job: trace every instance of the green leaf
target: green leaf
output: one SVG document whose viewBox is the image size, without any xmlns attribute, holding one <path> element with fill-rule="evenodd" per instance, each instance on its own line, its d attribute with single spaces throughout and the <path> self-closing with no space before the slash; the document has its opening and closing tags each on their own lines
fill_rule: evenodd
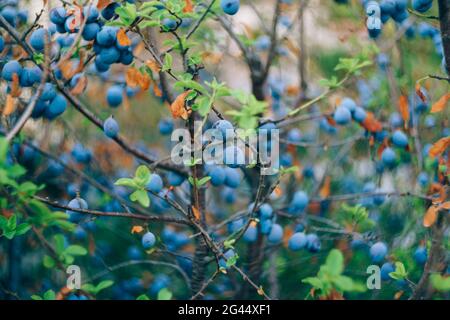
<svg viewBox="0 0 450 320">
<path fill-rule="evenodd" d="M 81 288 L 82 290 L 94 295 L 95 295 L 96 291 L 96 286 L 92 285 L 94 284 L 87 283 L 85 284 L 83 284 Z"/>
<path fill-rule="evenodd" d="M 49 290 L 45 292 L 43 296 L 44 300 L 54 300 L 56 299 L 56 295 L 54 291 L 53 290 Z"/>
<path fill-rule="evenodd" d="M 211 178 L 210 176 L 205 176 L 207 177 L 204 177 L 197 181 L 197 185 L 199 186 L 203 186 L 205 184 L 212 179 Z"/>
<path fill-rule="evenodd" d="M 105 281 L 101 281 L 96 287 L 96 294 L 97 294 L 101 291 L 110 287 L 114 284 L 114 281 L 110 280 L 103 280 Z"/>
<path fill-rule="evenodd" d="M 173 57 L 168 53 L 166 53 L 164 57 L 164 59 L 162 69 L 161 71 L 164 72 L 171 70 L 173 62 Z"/>
<path fill-rule="evenodd" d="M 38 295 L 32 295 L 31 298 L 33 300 L 43 300 L 43 298 Z"/>
<path fill-rule="evenodd" d="M 135 181 L 138 185 L 139 186 L 145 187 L 149 182 L 150 180 L 151 173 L 148 167 L 144 165 L 142 165 L 138 167 L 135 173 Z"/>
<path fill-rule="evenodd" d="M 17 218 L 15 214 L 13 214 L 8 220 L 6 225 L 7 229 L 11 230 L 15 230 L 16 228 L 17 222 Z"/>
<path fill-rule="evenodd" d="M 143 294 L 139 296 L 135 299 L 138 300 L 150 300 L 150 299 L 147 295 Z"/>
<path fill-rule="evenodd" d="M 347 276 L 339 275 L 332 280 L 339 290 L 344 291 L 352 291 L 353 289 L 353 280 Z"/>
<path fill-rule="evenodd" d="M 9 147 L 8 141 L 4 137 L 0 137 L 0 164 L 4 164 Z"/>
<path fill-rule="evenodd" d="M 59 234 L 58 234 L 54 236 L 55 249 L 58 254 L 62 254 L 64 250 L 65 246 L 65 241 L 63 235 Z"/>
<path fill-rule="evenodd" d="M 139 187 L 138 186 L 134 180 L 129 178 L 119 178 L 115 183 L 115 185 L 119 186 L 123 186 L 133 188 L 135 189 Z"/>
<path fill-rule="evenodd" d="M 343 255 L 340 250 L 336 249 L 332 249 L 334 250 L 331 250 L 326 260 L 326 264 L 328 272 L 332 275 L 335 276 L 339 275 L 343 272 L 344 266 L 344 259 Z"/>
<path fill-rule="evenodd" d="M 54 268 L 56 264 L 54 260 L 54 259 L 47 255 L 45 255 L 43 259 L 43 264 L 45 268 L 50 269 Z"/>
<path fill-rule="evenodd" d="M 398 261 L 395 263 L 396 268 L 394 272 L 389 273 L 389 276 L 394 279 L 397 280 L 402 280 L 406 278 L 407 277 L 407 273 L 403 263 Z"/>
<path fill-rule="evenodd" d="M 302 280 L 303 284 L 304 283 L 310 284 L 313 288 L 321 290 L 323 289 L 323 284 L 322 280 L 316 277 L 309 277 Z"/>
<path fill-rule="evenodd" d="M 42 53 L 34 53 L 33 56 L 33 61 L 38 65 L 42 64 L 44 61 L 44 54 Z"/>
<path fill-rule="evenodd" d="M 144 207 L 149 207 L 150 203 L 150 200 L 148 194 L 145 190 L 137 190 L 130 195 L 130 200 L 134 202 L 138 202 Z"/>
<path fill-rule="evenodd" d="M 157 299 L 160 300 L 171 300 L 172 296 L 173 296 L 172 292 L 167 289 L 168 288 L 162 288 L 158 293 Z"/>
<path fill-rule="evenodd" d="M 430 280 L 432 285 L 437 291 L 446 292 L 450 291 L 450 277 L 443 277 L 442 275 L 435 273 L 430 276 Z"/>
<path fill-rule="evenodd" d="M 78 256 L 82 256 L 87 254 L 87 250 L 81 246 L 79 245 L 70 245 L 65 249 L 64 253 L 69 255 Z"/>
<path fill-rule="evenodd" d="M 31 225 L 27 223 L 23 223 L 18 226 L 17 225 L 16 232 L 16 236 L 19 236 L 24 234 L 30 230 L 31 229 Z"/>
</svg>

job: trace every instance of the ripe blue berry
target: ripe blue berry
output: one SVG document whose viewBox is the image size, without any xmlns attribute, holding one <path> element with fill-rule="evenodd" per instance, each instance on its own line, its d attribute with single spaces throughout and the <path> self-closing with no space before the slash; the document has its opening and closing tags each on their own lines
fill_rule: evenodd
<svg viewBox="0 0 450 320">
<path fill-rule="evenodd" d="M 69 202 L 67 206 L 68 207 L 72 209 L 78 209 L 87 210 L 88 206 L 87 202 L 83 199 L 79 197 L 76 197 Z M 66 210 L 66 212 L 69 216 L 69 220 L 72 222 L 77 223 L 81 221 L 84 215 L 84 214 L 79 212 L 68 210 Z"/>
<path fill-rule="evenodd" d="M 209 175 L 211 178 L 211 184 L 215 186 L 219 186 L 223 184 L 224 183 L 226 178 L 226 174 L 225 169 L 219 166 L 215 166 L 209 171 Z"/>
<path fill-rule="evenodd" d="M 57 25 L 62 25 L 65 23 L 67 11 L 62 7 L 55 7 L 57 8 L 53 8 L 50 12 L 50 21 Z"/>
<path fill-rule="evenodd" d="M 407 146 L 408 144 L 408 138 L 405 133 L 399 130 L 396 130 L 393 135 L 392 137 L 392 141 L 395 146 L 403 148 Z"/>
<path fill-rule="evenodd" d="M 384 281 L 390 280 L 391 279 L 389 275 L 389 273 L 394 272 L 395 270 L 395 268 L 393 264 L 389 262 L 385 262 L 381 267 L 381 279 Z"/>
<path fill-rule="evenodd" d="M 29 42 L 32 48 L 38 51 L 44 51 L 46 38 L 48 35 L 48 41 L 50 41 L 50 36 L 47 30 L 41 28 L 32 32 L 32 33 L 29 39 Z"/>
<path fill-rule="evenodd" d="M 103 127 L 105 135 L 109 137 L 110 138 L 116 138 L 119 132 L 119 126 L 116 120 L 111 116 L 104 122 Z"/>
<path fill-rule="evenodd" d="M 163 188 L 163 181 L 160 175 L 153 173 L 152 175 L 151 173 L 150 181 L 147 186 L 147 188 L 151 191 L 155 193 L 159 193 Z"/>
<path fill-rule="evenodd" d="M 370 255 L 373 262 L 378 263 L 384 260 L 388 252 L 388 249 L 385 243 L 381 242 L 376 242 L 378 243 L 373 244 L 370 249 Z"/>
<path fill-rule="evenodd" d="M 67 102 L 64 96 L 63 96 L 59 94 L 51 101 L 49 105 L 46 109 L 44 115 L 47 119 L 51 120 L 62 114 L 66 109 L 67 107 Z"/>
<path fill-rule="evenodd" d="M 396 160 L 396 156 L 395 151 L 391 148 L 387 147 L 389 148 L 384 149 L 381 155 L 381 157 L 383 164 L 389 167 L 395 164 Z"/>
<path fill-rule="evenodd" d="M 13 60 L 8 62 L 4 65 L 4 66 L 1 74 L 3 79 L 7 80 L 8 81 L 12 81 L 13 79 L 13 74 L 17 74 L 20 77 L 21 74 L 23 69 L 19 62 Z"/>
<path fill-rule="evenodd" d="M 155 245 L 156 241 L 156 239 L 153 233 L 149 232 L 147 232 L 142 238 L 142 244 L 144 248 L 145 249 L 147 250 L 151 248 Z"/>
<path fill-rule="evenodd" d="M 95 39 L 100 29 L 99 23 L 93 22 L 85 25 L 82 35 L 83 39 L 87 41 L 91 41 Z"/>
<path fill-rule="evenodd" d="M 273 225 L 270 232 L 268 236 L 268 242 L 274 244 L 280 243 L 283 237 L 283 228 L 278 224 L 273 224 Z"/>
<path fill-rule="evenodd" d="M 122 103 L 124 91 L 122 87 L 117 85 L 113 85 L 115 86 L 111 86 L 107 91 L 107 100 L 108 104 L 112 107 L 117 107 Z"/>
<path fill-rule="evenodd" d="M 306 236 L 303 232 L 298 232 L 294 234 L 293 234 L 290 239 L 289 238 L 288 245 L 289 249 L 294 251 L 298 251 L 302 249 L 306 246 L 307 241 Z"/>
<path fill-rule="evenodd" d="M 334 114 L 334 119 L 338 125 L 345 125 L 349 123 L 351 120 L 351 113 L 349 109 L 345 107 L 341 106 L 339 106 L 336 110 Z"/>
<path fill-rule="evenodd" d="M 225 14 L 232 15 L 236 14 L 239 10 L 240 6 L 240 1 L 238 0 L 221 0 L 221 4 L 220 2 L 221 7 Z"/>
<path fill-rule="evenodd" d="M 99 45 L 107 47 L 115 44 L 118 30 L 116 27 L 106 26 L 104 26 L 97 34 L 96 40 Z"/>
</svg>

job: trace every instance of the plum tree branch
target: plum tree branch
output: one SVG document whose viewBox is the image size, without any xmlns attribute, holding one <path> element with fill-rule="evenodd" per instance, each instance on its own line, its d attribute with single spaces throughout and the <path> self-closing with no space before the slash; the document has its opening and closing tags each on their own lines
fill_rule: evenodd
<svg viewBox="0 0 450 320">
<path fill-rule="evenodd" d="M 186 225 L 191 225 L 189 221 L 182 219 L 173 217 L 163 216 L 155 216 L 136 214 L 132 213 L 118 212 L 106 212 L 95 210 L 74 209 L 69 207 L 47 199 L 39 196 L 34 196 L 35 199 L 52 207 L 63 210 L 72 211 L 88 215 L 114 217 L 120 217 L 140 220 L 145 221 L 162 222 L 179 224 Z"/>
</svg>

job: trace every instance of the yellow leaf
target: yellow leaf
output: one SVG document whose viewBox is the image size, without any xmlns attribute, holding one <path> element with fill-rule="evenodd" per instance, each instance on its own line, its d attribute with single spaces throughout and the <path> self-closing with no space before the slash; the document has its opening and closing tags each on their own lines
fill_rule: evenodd
<svg viewBox="0 0 450 320">
<path fill-rule="evenodd" d="M 124 29 L 120 28 L 117 34 L 117 38 L 118 44 L 125 47 L 125 46 L 129 46 L 131 45 L 131 41 L 127 35 Z"/>
<path fill-rule="evenodd" d="M 265 293 L 262 287 L 263 286 L 260 286 L 257 291 L 257 292 L 260 296 L 264 296 Z"/>
<path fill-rule="evenodd" d="M 430 149 L 429 152 L 429 156 L 434 158 L 435 157 L 441 155 L 447 148 L 450 144 L 450 136 L 442 138 L 435 143 L 433 145 Z"/>
<path fill-rule="evenodd" d="M 425 214 L 423 219 L 423 223 L 424 227 L 428 227 L 427 228 L 431 226 L 435 223 L 437 219 L 438 207 L 437 207 L 433 205 L 431 206 L 430 206 Z"/>
<path fill-rule="evenodd" d="M 186 91 L 178 96 L 175 100 L 170 107 L 171 112 L 174 119 L 180 118 L 180 117 L 186 121 L 188 117 L 188 113 L 185 107 L 185 100 L 190 91 Z"/>
<path fill-rule="evenodd" d="M 448 94 L 443 95 L 437 102 L 433 104 L 430 112 L 432 113 L 436 113 L 440 112 L 444 110 L 447 104 L 450 99 L 450 93 L 446 93 Z"/>
</svg>

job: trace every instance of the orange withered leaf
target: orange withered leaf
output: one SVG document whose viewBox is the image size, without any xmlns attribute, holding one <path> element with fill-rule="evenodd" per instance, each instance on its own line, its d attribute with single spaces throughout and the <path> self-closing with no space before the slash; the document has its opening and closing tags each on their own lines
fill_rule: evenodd
<svg viewBox="0 0 450 320">
<path fill-rule="evenodd" d="M 377 120 L 372 112 L 367 112 L 367 115 L 363 122 L 360 124 L 368 131 L 374 133 L 374 132 L 378 132 L 382 130 L 382 123 Z"/>
<path fill-rule="evenodd" d="M 147 90 L 150 86 L 151 82 L 151 78 L 146 74 L 142 74 L 139 70 L 133 67 L 131 67 L 127 70 L 126 75 L 126 81 L 127 85 L 131 87 L 135 87 L 140 86 L 142 90 Z"/>
<path fill-rule="evenodd" d="M 87 86 L 88 81 L 86 76 L 82 76 L 78 81 L 74 88 L 71 91 L 72 94 L 76 96 L 82 94 L 86 88 Z"/>
<path fill-rule="evenodd" d="M 333 117 L 332 117 L 328 115 L 326 117 L 327 122 L 332 126 L 336 127 L 337 125 L 337 124 Z"/>
<path fill-rule="evenodd" d="M 429 151 L 429 156 L 431 157 L 435 157 L 440 155 L 449 147 L 450 143 L 450 136 L 442 138 L 432 145 L 432 146 Z"/>
<path fill-rule="evenodd" d="M 324 181 L 322 188 L 321 188 L 319 193 L 320 197 L 324 199 L 328 197 L 330 194 L 331 178 L 328 176 L 327 176 Z"/>
<path fill-rule="evenodd" d="M 423 219 L 423 223 L 424 227 L 429 227 L 433 225 L 436 222 L 439 208 L 433 205 L 431 206 L 430 206 L 425 214 Z"/>
<path fill-rule="evenodd" d="M 200 220 L 201 219 L 201 215 L 199 210 L 194 206 L 191 206 L 193 214 L 196 220 Z"/>
<path fill-rule="evenodd" d="M 418 82 L 415 87 L 416 94 L 418 95 L 422 102 L 426 103 L 426 97 L 423 92 L 421 88 L 421 86 Z"/>
<path fill-rule="evenodd" d="M 99 9 L 103 9 L 107 6 L 113 1 L 111 0 L 99 0 L 97 4 L 97 8 Z"/>
<path fill-rule="evenodd" d="M 450 210 L 450 201 L 449 201 L 442 203 L 439 207 L 440 210 Z"/>
<path fill-rule="evenodd" d="M 7 116 L 14 112 L 16 108 L 16 98 L 12 97 L 11 93 L 10 95 L 9 93 L 6 98 L 5 108 L 3 110 L 3 115 L 6 116 Z"/>
<path fill-rule="evenodd" d="M 185 7 L 183 8 L 183 12 L 185 13 L 189 13 L 193 12 L 193 10 L 194 8 L 191 0 L 185 0 Z"/>
<path fill-rule="evenodd" d="M 129 67 L 126 73 L 126 82 L 128 86 L 133 87 L 137 87 L 139 82 L 138 80 L 140 72 L 135 68 L 133 67 Z"/>
<path fill-rule="evenodd" d="M 447 104 L 450 99 L 450 93 L 446 93 L 448 94 L 443 95 L 437 102 L 433 104 L 430 112 L 433 113 L 435 113 L 440 112 L 444 110 Z"/>
<path fill-rule="evenodd" d="M 300 90 L 298 86 L 294 85 L 289 85 L 288 87 L 287 85 L 286 92 L 288 96 L 297 96 L 300 92 Z"/>
<path fill-rule="evenodd" d="M 162 97 L 163 94 L 161 90 L 155 81 L 154 83 L 153 81 L 153 90 L 156 97 Z"/>
<path fill-rule="evenodd" d="M 190 91 L 186 91 L 178 96 L 175 100 L 170 107 L 171 112 L 174 119 L 180 118 L 180 117 L 186 121 L 188 117 L 188 113 L 185 107 L 185 100 Z"/>
<path fill-rule="evenodd" d="M 118 44 L 125 47 L 125 46 L 129 46 L 131 45 L 131 41 L 127 35 L 124 29 L 122 28 L 118 30 L 117 37 Z"/>
<path fill-rule="evenodd" d="M 19 77 L 15 72 L 12 76 L 11 90 L 10 92 L 11 96 L 15 98 L 20 96 L 21 94 L 21 90 L 19 82 Z"/>
<path fill-rule="evenodd" d="M 160 72 L 161 68 L 157 62 L 153 60 L 147 60 L 146 62 L 146 66 L 147 66 L 151 69 L 153 73 L 157 73 L 156 74 Z"/>
<path fill-rule="evenodd" d="M 408 99 L 405 95 L 401 95 L 399 99 L 398 104 L 400 114 L 405 123 L 405 127 L 409 126 L 408 125 L 410 113 L 409 110 L 409 106 Z"/>
<path fill-rule="evenodd" d="M 136 225 L 132 227 L 131 232 L 132 234 L 136 233 L 140 233 L 145 229 L 142 226 Z"/>
</svg>

